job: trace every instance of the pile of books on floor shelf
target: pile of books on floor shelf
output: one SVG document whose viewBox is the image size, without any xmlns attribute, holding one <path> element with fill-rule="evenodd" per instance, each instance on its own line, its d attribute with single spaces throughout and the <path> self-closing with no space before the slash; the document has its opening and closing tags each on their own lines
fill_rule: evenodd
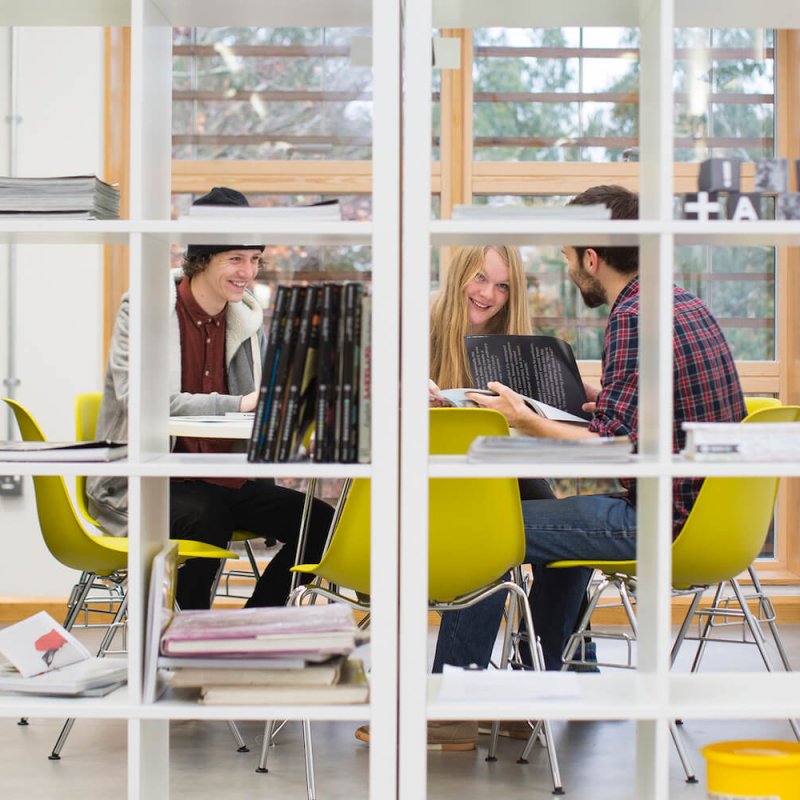
<svg viewBox="0 0 800 800">
<path fill-rule="evenodd" d="M 11 216 L 54 219 L 119 219 L 120 192 L 118 188 L 107 183 L 92 175 L 81 176 L 39 177 L 32 178 L 0 176 L 0 219 Z"/>
<path fill-rule="evenodd" d="M 205 704 L 260 704 L 363 703 L 368 700 L 368 684 L 361 661 L 351 656 L 354 649 L 365 637 L 355 624 L 350 609 L 343 605 L 328 604 L 311 606 L 185 611 L 177 612 L 161 636 L 158 668 L 167 670 L 168 687 L 197 694 L 198 702 Z"/>
<path fill-rule="evenodd" d="M 360 282 L 328 282 L 317 285 L 278 285 L 275 293 L 259 396 L 247 456 L 250 462 L 287 462 L 309 457 L 316 463 L 368 463 L 370 448 L 370 385 L 371 299 L 368 287 Z M 313 429 L 313 443 L 306 441 Z"/>
</svg>

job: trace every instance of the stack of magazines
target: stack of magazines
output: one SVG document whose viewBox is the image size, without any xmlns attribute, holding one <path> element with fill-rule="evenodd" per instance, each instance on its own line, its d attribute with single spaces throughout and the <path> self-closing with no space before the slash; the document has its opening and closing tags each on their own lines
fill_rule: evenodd
<svg viewBox="0 0 800 800">
<path fill-rule="evenodd" d="M 189 611 L 177 612 L 161 637 L 158 667 L 168 669 L 169 688 L 199 690 L 199 702 L 206 704 L 253 704 L 361 703 L 368 699 L 368 685 L 361 662 L 350 656 L 362 637 L 349 609 L 341 604 L 308 606 Z"/>
<path fill-rule="evenodd" d="M 237 206 L 215 205 L 192 205 L 184 217 L 197 218 L 224 218 L 248 220 L 266 220 L 287 221 L 296 220 L 308 222 L 333 221 L 341 221 L 342 217 L 340 204 L 338 200 L 329 200 L 306 205 L 284 206 Z"/>
<path fill-rule="evenodd" d="M 522 463 L 547 460 L 563 462 L 602 461 L 629 461 L 632 457 L 632 444 L 628 436 L 610 437 L 599 437 L 569 440 L 527 436 L 478 436 L 472 443 L 468 451 L 467 458 L 468 462 L 485 463 Z"/>
<path fill-rule="evenodd" d="M 78 176 L 44 177 L 29 178 L 0 176 L 0 217 L 15 216 L 58 219 L 119 219 L 119 189 L 92 175 Z"/>
<path fill-rule="evenodd" d="M 754 424 L 707 422 L 685 422 L 681 425 L 686 435 L 685 448 L 681 453 L 684 458 L 697 461 L 711 460 L 754 461 L 796 461 L 800 452 L 800 422 L 769 422 Z"/>
</svg>

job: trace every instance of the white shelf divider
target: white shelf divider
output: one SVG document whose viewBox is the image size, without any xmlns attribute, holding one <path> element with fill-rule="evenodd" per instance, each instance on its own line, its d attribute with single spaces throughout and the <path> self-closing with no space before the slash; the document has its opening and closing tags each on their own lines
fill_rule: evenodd
<svg viewBox="0 0 800 800">
<path fill-rule="evenodd" d="M 428 290 L 430 269 L 431 173 L 432 9 L 431 0 L 417 0 L 405 4 L 403 67 L 405 84 L 403 130 L 402 285 L 401 437 L 400 536 L 400 723 L 400 780 L 398 797 L 402 800 L 415 800 L 426 796 L 427 776 L 426 718 L 427 676 L 428 476 L 426 466 L 429 451 L 427 387 L 429 364 Z"/>
<path fill-rule="evenodd" d="M 369 799 L 397 798 L 401 747 L 398 741 L 398 651 L 400 639 L 400 600 L 397 569 L 400 529 L 398 490 L 400 478 L 400 445 L 397 418 L 398 397 L 400 390 L 399 358 L 400 302 L 400 154 L 401 75 L 400 71 L 401 3 L 397 0 L 372 0 L 373 139 L 372 162 L 372 260 L 371 455 L 371 627 L 370 726 Z"/>
</svg>

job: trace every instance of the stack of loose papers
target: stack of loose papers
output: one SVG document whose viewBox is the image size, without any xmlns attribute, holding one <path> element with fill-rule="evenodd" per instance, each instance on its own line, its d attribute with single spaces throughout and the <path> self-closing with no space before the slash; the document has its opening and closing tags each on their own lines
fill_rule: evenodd
<svg viewBox="0 0 800 800">
<path fill-rule="evenodd" d="M 40 217 L 58 219 L 115 219 L 119 217 L 119 189 L 91 175 L 75 176 L 25 178 L 19 177 L 0 177 L 0 217 L 11 216 Z"/>
<path fill-rule="evenodd" d="M 571 440 L 524 436 L 478 436 L 473 442 L 468 451 L 467 458 L 468 462 L 485 463 L 526 463 L 550 460 L 562 462 L 604 461 L 628 461 L 632 459 L 632 443 L 628 437 L 599 437 Z"/>
<path fill-rule="evenodd" d="M 800 459 L 800 423 L 721 423 L 685 422 L 682 427 L 686 434 L 685 448 L 681 454 L 686 458 L 692 460 L 768 461 L 795 461 Z"/>
</svg>

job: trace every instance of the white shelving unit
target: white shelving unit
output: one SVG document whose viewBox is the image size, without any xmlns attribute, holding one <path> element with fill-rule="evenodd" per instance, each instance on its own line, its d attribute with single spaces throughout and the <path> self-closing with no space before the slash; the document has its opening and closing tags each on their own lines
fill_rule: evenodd
<svg viewBox="0 0 800 800">
<path fill-rule="evenodd" d="M 127 474 L 130 479 L 130 666 L 128 687 L 101 699 L 1 698 L 0 715 L 128 719 L 128 798 L 149 800 L 169 797 L 168 728 L 170 719 L 370 719 L 374 739 L 370 751 L 370 799 L 418 800 L 426 796 L 425 719 L 521 718 L 637 719 L 636 797 L 668 798 L 669 720 L 676 718 L 754 718 L 800 716 L 800 675 L 671 675 L 669 669 L 670 479 L 685 474 L 765 474 L 774 465 L 684 464 L 671 455 L 671 295 L 673 247 L 680 242 L 800 245 L 800 226 L 794 223 L 689 223 L 672 220 L 672 34 L 674 25 L 762 27 L 800 27 L 798 0 L 728 0 L 722 20 L 717 0 L 565 0 L 558 4 L 513 0 L 227 0 L 7 0 L 0 6 L 0 25 L 130 25 L 132 30 L 131 101 L 131 219 L 108 222 L 0 221 L 0 242 L 78 244 L 128 243 L 131 251 L 130 288 L 132 297 L 130 459 L 97 468 L 105 474 Z M 144 588 L 151 558 L 167 538 L 167 479 L 172 475 L 372 477 L 373 673 L 370 706 L 205 707 L 169 700 L 150 705 L 141 702 Z M 428 358 L 427 301 L 431 246 L 500 242 L 514 243 L 639 244 L 642 264 L 641 457 L 636 464 L 474 466 L 459 458 L 428 458 L 426 387 Z M 519 699 L 513 703 L 442 703 L 436 698 L 439 678 L 426 675 L 427 480 L 429 476 L 578 475 L 634 475 L 639 478 L 640 574 L 639 612 L 642 629 L 637 673 L 579 677 L 580 698 L 553 704 Z M 373 452 L 371 465 L 250 465 L 231 457 L 195 458 L 167 454 L 167 371 L 161 348 L 167 329 L 168 250 L 171 243 L 239 241 L 244 233 L 269 243 L 368 244 L 373 252 Z M 431 34 L 433 27 L 556 26 L 566 25 L 623 25 L 641 28 L 641 221 L 605 223 L 459 223 L 431 220 Z M 373 222 L 262 225 L 169 220 L 171 26 L 302 25 L 373 26 Z M 79 465 L 16 465 L 14 472 L 77 474 Z M 405 97 L 401 129 L 401 9 Z M 781 465 L 781 474 L 800 476 L 800 463 Z"/>
<path fill-rule="evenodd" d="M 477 222 L 431 221 L 429 165 L 431 158 L 431 71 L 429 50 L 421 46 L 407 50 L 403 179 L 403 326 L 401 478 L 402 515 L 400 565 L 402 602 L 400 665 L 401 719 L 399 742 L 402 798 L 426 796 L 426 756 L 422 731 L 425 719 L 634 719 L 637 724 L 635 797 L 663 800 L 670 796 L 669 764 L 673 754 L 668 725 L 673 719 L 783 718 L 800 713 L 800 674 L 671 675 L 669 668 L 670 633 L 671 480 L 674 476 L 776 474 L 776 464 L 686 464 L 671 454 L 672 380 L 671 292 L 674 246 L 685 243 L 798 246 L 800 225 L 774 221 L 742 226 L 727 222 L 699 223 L 673 220 L 673 31 L 675 27 L 799 28 L 800 6 L 793 0 L 727 3 L 723 15 L 714 0 L 622 0 L 600 4 L 579 0 L 556 3 L 419 0 L 406 4 L 405 41 L 424 42 L 432 28 L 611 26 L 632 26 L 640 29 L 640 220 L 633 222 Z M 639 245 L 642 292 L 640 376 L 640 459 L 635 465 L 571 464 L 467 465 L 463 458 L 433 457 L 425 474 L 418 467 L 426 460 L 427 441 L 416 432 L 425 429 L 428 332 L 416 313 L 415 288 L 427 285 L 431 246 L 500 243 L 516 244 Z M 626 476 L 638 477 L 639 639 L 637 672 L 579 676 L 580 697 L 556 702 L 533 702 L 520 690 L 515 701 L 444 703 L 437 699 L 438 676 L 424 677 L 419 659 L 425 636 L 424 598 L 426 569 L 421 557 L 425 553 L 426 487 L 427 477 L 492 476 Z M 782 475 L 797 475 L 798 463 L 777 466 Z M 586 791 L 565 783 L 566 793 Z M 537 675 L 524 676 L 533 690 Z"/>
<path fill-rule="evenodd" d="M 370 719 L 376 737 L 370 752 L 370 797 L 386 797 L 397 776 L 397 515 L 398 447 L 397 427 L 399 299 L 400 7 L 370 0 L 228 0 L 225 4 L 208 0 L 10 0 L 0 6 L 0 26 L 131 26 L 131 219 L 105 222 L 53 222 L 10 220 L 0 222 L 0 243 L 123 244 L 130 245 L 131 369 L 128 460 L 92 468 L 97 473 L 129 476 L 131 551 L 129 561 L 129 678 L 127 687 L 101 699 L 1 698 L 0 716 L 107 718 L 128 720 L 128 799 L 146 800 L 169 797 L 169 721 L 175 719 Z M 372 574 L 377 587 L 373 608 L 372 700 L 368 705 L 336 706 L 205 707 L 170 699 L 150 705 L 141 702 L 145 588 L 151 559 L 168 538 L 168 478 L 176 474 L 198 476 L 226 475 L 292 477 L 371 477 L 375 537 Z M 236 456 L 192 459 L 168 453 L 167 365 L 161 344 L 167 337 L 169 244 L 236 242 L 246 238 L 271 244 L 366 245 L 373 249 L 373 302 L 379 310 L 373 322 L 373 428 L 375 432 L 371 465 L 256 465 Z M 375 196 L 371 223 L 306 223 L 170 221 L 172 27 L 181 26 L 372 26 L 375 94 L 373 136 Z M 14 465 L 15 474 L 77 474 L 81 468 L 76 464 Z"/>
</svg>

